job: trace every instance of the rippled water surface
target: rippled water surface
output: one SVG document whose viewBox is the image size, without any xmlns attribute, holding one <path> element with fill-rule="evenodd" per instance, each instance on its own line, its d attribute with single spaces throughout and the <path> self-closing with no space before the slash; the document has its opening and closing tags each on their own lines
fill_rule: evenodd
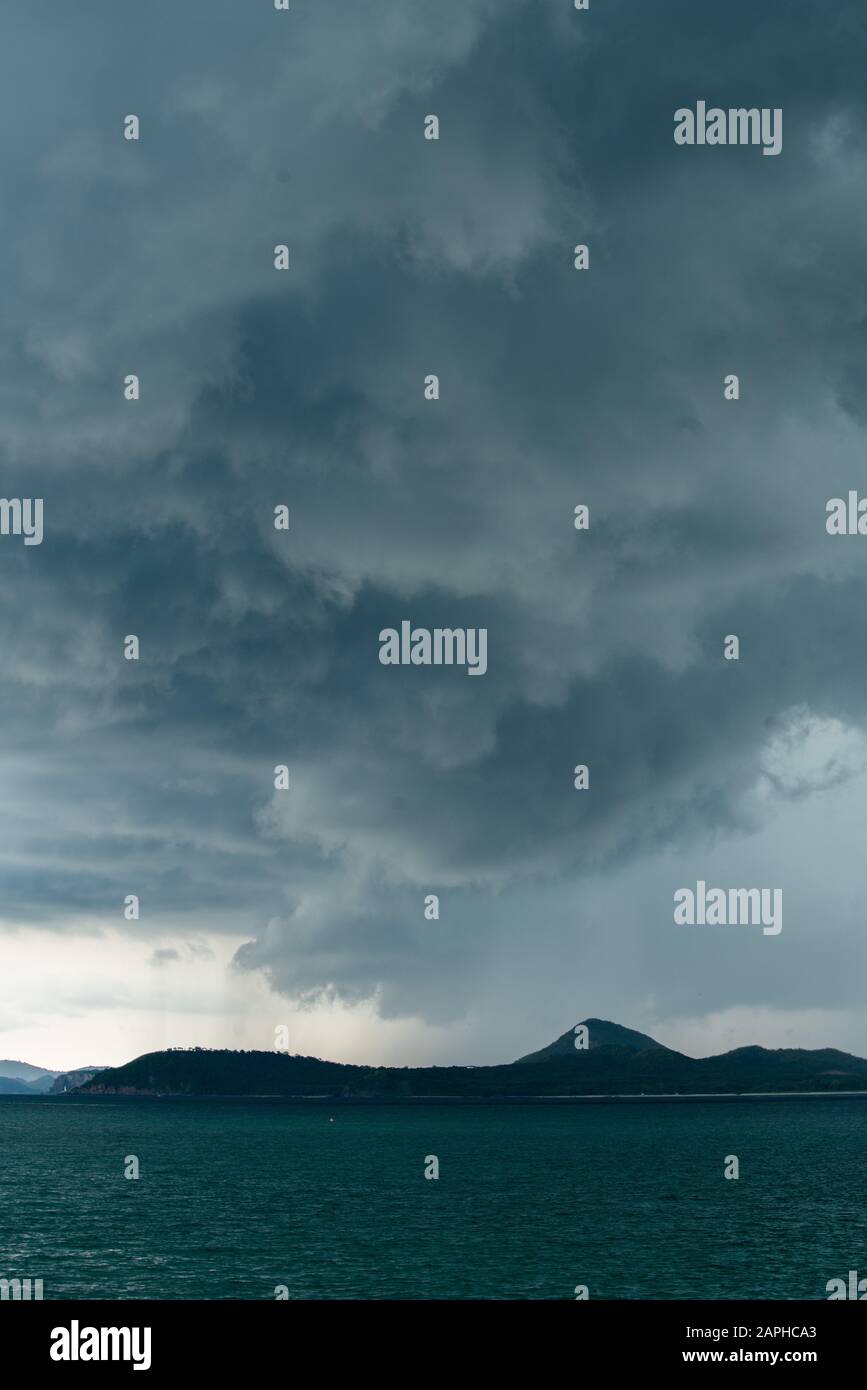
<svg viewBox="0 0 867 1390">
<path fill-rule="evenodd" d="M 2 1098 L 0 1102 L 0 1277 L 43 1278 L 45 1298 L 268 1299 L 284 1284 L 291 1298 L 573 1298 L 576 1284 L 588 1284 L 591 1298 L 824 1298 L 827 1280 L 856 1268 L 867 1276 L 867 1102 L 849 1101 L 653 1105 L 342 1107 L 272 1102 L 99 1100 L 87 1102 Z M 722 1177 L 727 1154 L 740 1159 L 740 1180 Z M 123 1178 L 126 1156 L 138 1156 L 140 1180 Z M 439 1180 L 423 1177 L 428 1154 L 439 1157 Z"/>
</svg>

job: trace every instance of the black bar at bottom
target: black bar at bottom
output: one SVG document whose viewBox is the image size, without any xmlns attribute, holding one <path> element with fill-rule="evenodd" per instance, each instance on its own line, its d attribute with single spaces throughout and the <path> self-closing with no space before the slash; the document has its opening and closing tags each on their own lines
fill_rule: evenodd
<svg viewBox="0 0 867 1390">
<path fill-rule="evenodd" d="M 238 1373 L 268 1374 L 268 1365 L 318 1371 L 330 1377 L 343 1370 L 419 1374 L 427 1381 L 440 1365 L 446 1375 L 482 1355 L 489 1372 L 501 1358 L 515 1371 L 514 1355 L 568 1354 L 574 1370 L 586 1374 L 591 1356 L 598 1371 L 639 1370 L 647 1374 L 707 1365 L 806 1366 L 832 1375 L 859 1360 L 865 1337 L 865 1314 L 841 1301 L 705 1302 L 578 1301 L 560 1310 L 501 1302 L 463 1300 L 446 1303 L 369 1301 L 182 1302 L 178 1301 L 0 1302 L 0 1328 L 6 1365 L 14 1356 L 17 1375 L 30 1370 L 59 1375 L 99 1375 L 101 1369 L 161 1378 L 181 1372 L 225 1376 Z M 416 1368 L 408 1354 L 414 1345 L 422 1355 Z"/>
</svg>

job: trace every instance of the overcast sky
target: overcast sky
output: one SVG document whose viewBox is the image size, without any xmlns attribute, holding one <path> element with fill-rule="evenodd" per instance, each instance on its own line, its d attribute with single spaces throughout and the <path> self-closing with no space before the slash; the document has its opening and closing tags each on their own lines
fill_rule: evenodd
<svg viewBox="0 0 867 1390">
<path fill-rule="evenodd" d="M 273 1047 L 275 1026 L 289 1024 L 291 1050 L 367 1062 L 507 1061 L 549 1041 L 586 1015 L 609 1017 L 697 1055 L 743 1044 L 843 1047 L 867 1056 L 864 840 L 867 817 L 867 538 L 827 535 L 825 501 L 867 485 L 867 117 L 862 58 L 867 19 L 861 0 L 715 5 L 682 0 L 494 0 L 294 0 L 287 14 L 267 0 L 28 0 L 0 16 L 5 81 L 0 86 L 0 487 L 4 496 L 44 498 L 44 543 L 1 535 L 0 1054 L 55 1068 L 113 1062 L 168 1044 Z M 380 665 L 378 632 L 407 619 L 415 625 L 488 629 L 488 672 Z M 783 929 L 675 927 L 672 894 L 700 879 L 722 887 L 783 888 Z M 674 145 L 673 111 L 696 104 L 783 108 L 783 151 Z M 575 764 L 590 765 L 590 791 L 573 790 Z M 141 400 L 124 400 L 125 374 L 141 376 Z M 573 269 L 575 244 L 590 245 L 590 270 Z M 726 374 L 740 375 L 741 400 L 723 399 Z M 441 377 L 440 401 L 423 399 L 427 373 Z M 124 921 L 126 895 L 140 895 L 141 920 Z M 140 661 L 123 660 L 125 635 L 140 637 Z M 727 634 L 740 636 L 740 661 L 722 659 Z M 274 791 L 274 765 L 290 767 L 290 790 Z M 127 114 L 140 116 L 140 141 L 122 138 Z M 291 530 L 273 529 L 276 505 L 290 506 Z M 289 246 L 290 270 L 274 270 L 275 244 Z M 440 117 L 440 141 L 422 138 L 429 113 Z M 589 532 L 572 526 L 579 503 L 591 509 Z M 439 921 L 424 918 L 429 893 L 440 895 Z"/>
</svg>

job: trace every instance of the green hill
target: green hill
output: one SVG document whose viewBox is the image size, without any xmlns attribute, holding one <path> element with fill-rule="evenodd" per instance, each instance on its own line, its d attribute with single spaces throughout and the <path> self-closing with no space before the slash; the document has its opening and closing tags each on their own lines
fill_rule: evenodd
<svg viewBox="0 0 867 1390">
<path fill-rule="evenodd" d="M 696 1060 L 662 1046 L 638 1032 L 590 1019 L 591 1043 L 589 1050 L 575 1050 L 573 1031 L 562 1035 L 551 1046 L 510 1065 L 412 1068 L 356 1066 L 273 1052 L 177 1049 L 146 1054 L 118 1068 L 103 1070 L 72 1092 L 77 1095 L 254 1096 L 337 1099 L 502 1099 L 582 1096 L 727 1094 L 867 1091 L 867 1061 L 835 1050 L 741 1048 L 719 1056 Z M 623 1045 L 599 1041 L 603 1027 L 628 1040 Z M 600 1030 L 593 1041 L 594 1025 Z"/>
<path fill-rule="evenodd" d="M 588 1048 L 592 1049 L 602 1046 L 617 1046 L 639 1051 L 647 1049 L 659 1049 L 663 1046 L 647 1035 L 608 1021 L 592 1018 L 581 1021 L 588 1031 Z M 540 1062 L 563 1056 L 572 1056 L 576 1050 L 576 1025 L 545 1048 L 518 1059 L 518 1063 Z"/>
</svg>

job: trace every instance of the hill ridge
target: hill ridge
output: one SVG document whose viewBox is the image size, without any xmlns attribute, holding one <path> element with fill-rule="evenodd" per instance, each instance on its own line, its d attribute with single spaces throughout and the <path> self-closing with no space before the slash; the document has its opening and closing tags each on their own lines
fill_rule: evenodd
<svg viewBox="0 0 867 1390">
<path fill-rule="evenodd" d="M 511 1063 L 484 1066 L 372 1067 L 275 1052 L 216 1049 L 169 1049 L 145 1054 L 120 1067 L 103 1070 L 67 1094 L 254 1096 L 367 1100 L 540 1098 L 594 1096 L 738 1095 L 743 1094 L 867 1091 L 867 1060 L 836 1050 L 740 1048 L 718 1056 L 696 1059 L 668 1048 L 639 1033 L 605 1021 L 589 1019 L 589 1047 L 575 1049 L 574 1026 L 547 1048 Z M 615 1043 L 600 1039 L 607 1037 L 627 1038 Z"/>
</svg>

